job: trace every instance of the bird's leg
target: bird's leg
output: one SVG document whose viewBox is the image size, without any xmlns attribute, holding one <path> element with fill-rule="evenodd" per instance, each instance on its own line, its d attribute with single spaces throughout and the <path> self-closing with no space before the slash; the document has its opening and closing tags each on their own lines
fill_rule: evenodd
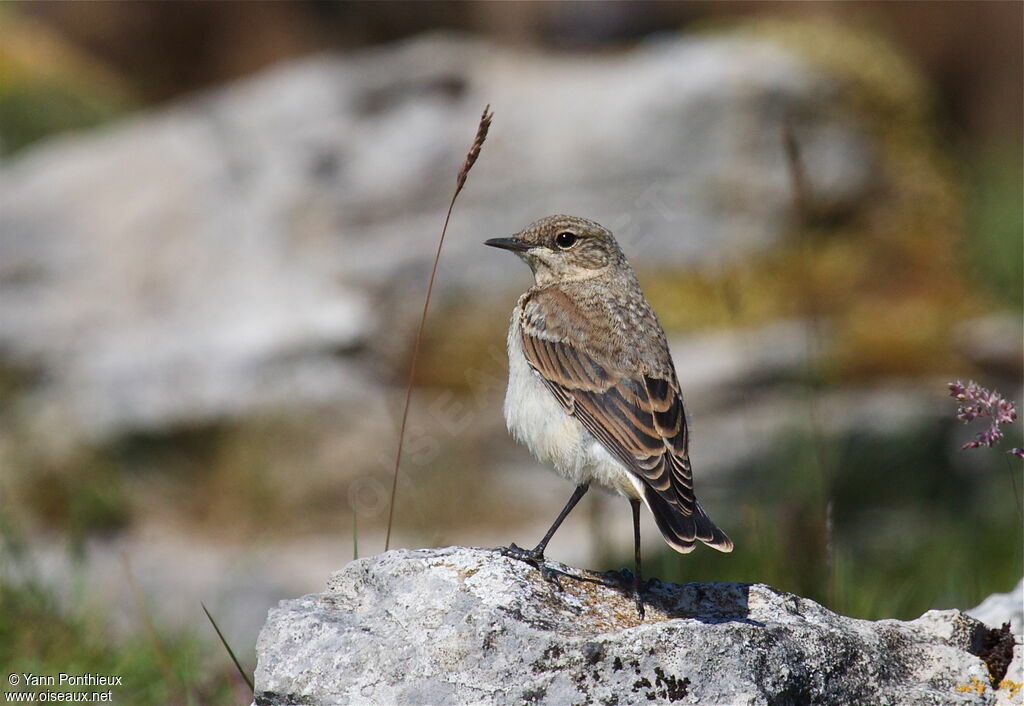
<svg viewBox="0 0 1024 706">
<path fill-rule="evenodd" d="M 641 594 L 643 586 L 641 572 L 640 522 L 640 501 L 635 499 L 630 500 L 632 512 L 634 534 L 635 552 L 634 595 L 636 606 L 640 619 L 643 620 L 645 616 L 645 611 Z"/>
<path fill-rule="evenodd" d="M 501 553 L 505 556 L 529 563 L 540 570 L 546 579 L 551 580 L 558 584 L 557 577 L 553 570 L 545 566 L 544 559 L 544 552 L 548 543 L 564 520 L 589 489 L 589 483 L 578 486 L 543 538 L 533 550 L 526 550 L 514 544 L 500 549 Z"/>
</svg>

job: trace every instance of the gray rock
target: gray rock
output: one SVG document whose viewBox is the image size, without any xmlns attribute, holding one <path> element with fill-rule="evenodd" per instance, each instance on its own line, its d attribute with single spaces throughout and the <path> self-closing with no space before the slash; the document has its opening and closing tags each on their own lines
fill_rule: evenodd
<svg viewBox="0 0 1024 706">
<path fill-rule="evenodd" d="M 969 615 L 983 622 L 992 627 L 997 628 L 1003 624 L 1009 622 L 1014 633 L 1018 635 L 1024 634 L 1024 578 L 1010 592 L 992 594 L 979 604 L 965 612 Z"/>
<path fill-rule="evenodd" d="M 978 649 L 986 627 L 958 611 L 931 611 L 915 621 L 863 621 L 836 615 L 814 602 L 761 584 L 657 584 L 648 591 L 648 618 L 640 623 L 629 595 L 593 582 L 563 577 L 561 592 L 544 581 L 535 569 L 486 549 L 451 548 L 395 551 L 355 561 L 330 577 L 327 592 L 283 602 L 270 613 L 257 644 L 255 704 L 581 704 L 682 703 L 725 704 L 992 704 L 997 700 L 996 690 L 971 688 L 972 684 L 989 685 L 986 665 L 970 651 Z"/>
<path fill-rule="evenodd" d="M 586 214 L 615 229 L 636 265 L 713 264 L 750 257 L 784 237 L 792 204 L 779 134 L 782 115 L 794 118 L 816 202 L 856 211 L 877 175 L 873 147 L 854 123 L 833 110 L 841 84 L 772 44 L 733 37 L 666 38 L 614 55 L 553 55 L 444 36 L 433 36 L 346 56 L 321 56 L 292 63 L 217 91 L 86 134 L 56 139 L 0 165 L 0 367 L 24 372 L 30 393 L 20 407 L 48 441 L 63 436 L 98 438 L 236 418 L 289 404 L 363 400 L 379 366 L 364 351 L 404 354 L 451 188 L 485 102 L 496 108 L 494 129 L 453 220 L 438 280 L 437 307 L 485 287 L 511 293 L 527 282 L 527 272 L 479 245 L 553 211 Z"/>
</svg>

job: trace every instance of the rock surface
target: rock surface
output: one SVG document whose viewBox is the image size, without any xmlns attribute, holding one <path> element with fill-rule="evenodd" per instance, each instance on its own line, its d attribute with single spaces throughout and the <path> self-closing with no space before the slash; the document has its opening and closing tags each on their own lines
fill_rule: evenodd
<svg viewBox="0 0 1024 706">
<path fill-rule="evenodd" d="M 930 611 L 915 621 L 864 621 L 838 616 L 814 602 L 758 584 L 653 584 L 648 591 L 648 618 L 639 622 L 630 596 L 594 582 L 563 577 L 561 592 L 544 581 L 535 569 L 486 549 L 453 548 L 425 550 L 399 550 L 355 561 L 330 577 L 327 592 L 284 602 L 271 612 L 257 644 L 255 704 L 586 704 L 677 703 L 730 704 L 977 704 L 1010 703 L 1008 688 L 992 689 L 986 664 L 972 653 L 980 649 L 988 629 L 959 611 Z"/>
<path fill-rule="evenodd" d="M 969 615 L 983 622 L 992 627 L 999 627 L 1004 623 L 1010 623 L 1012 631 L 1018 635 L 1024 634 L 1024 578 L 1011 591 L 1004 593 L 996 593 L 991 595 L 975 607 L 965 611 Z"/>
</svg>

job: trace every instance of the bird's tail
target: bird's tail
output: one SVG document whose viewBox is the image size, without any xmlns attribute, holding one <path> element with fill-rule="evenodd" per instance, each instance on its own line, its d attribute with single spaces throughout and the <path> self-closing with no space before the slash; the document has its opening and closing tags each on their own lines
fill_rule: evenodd
<svg viewBox="0 0 1024 706">
<path fill-rule="evenodd" d="M 644 500 L 654 516 L 657 525 L 667 543 L 678 552 L 685 553 L 692 551 L 698 540 L 722 552 L 732 552 L 733 544 L 729 537 L 711 520 L 698 501 L 694 502 L 694 512 L 690 515 L 684 515 L 679 506 L 666 499 L 654 489 L 648 486 L 644 490 Z"/>
</svg>

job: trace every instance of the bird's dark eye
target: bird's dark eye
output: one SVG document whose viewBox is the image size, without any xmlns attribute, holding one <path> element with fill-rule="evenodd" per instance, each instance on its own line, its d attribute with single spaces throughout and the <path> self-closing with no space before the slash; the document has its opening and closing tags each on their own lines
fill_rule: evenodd
<svg viewBox="0 0 1024 706">
<path fill-rule="evenodd" d="M 577 236 L 570 232 L 561 232 L 555 237 L 555 242 L 558 247 L 562 249 L 570 249 L 577 241 Z"/>
</svg>

